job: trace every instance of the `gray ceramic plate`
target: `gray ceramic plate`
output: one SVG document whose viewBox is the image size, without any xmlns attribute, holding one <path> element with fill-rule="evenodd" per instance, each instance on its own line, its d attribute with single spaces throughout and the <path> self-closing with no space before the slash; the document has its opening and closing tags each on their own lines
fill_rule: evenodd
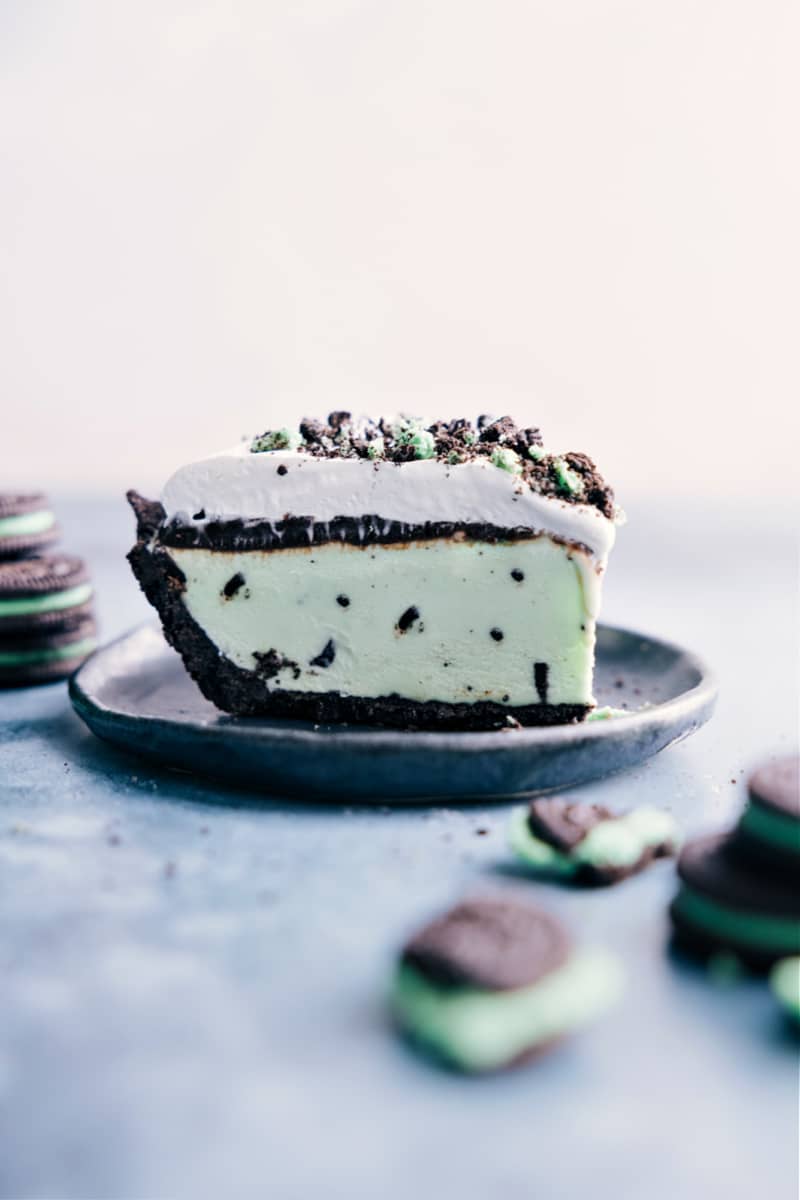
<svg viewBox="0 0 800 1200">
<path fill-rule="evenodd" d="M 111 743 L 169 767 L 191 771 L 274 794 L 337 800 L 455 801 L 508 797 L 581 783 L 636 764 L 695 731 L 711 716 L 717 688 L 705 664 L 681 648 L 628 631 L 604 627 L 599 628 L 595 689 L 599 703 L 637 710 L 629 716 L 584 724 L 492 732 L 406 732 L 360 727 L 314 726 L 304 722 L 228 717 L 206 701 L 154 625 L 134 630 L 93 655 L 70 681 L 70 695 L 76 711 L 95 734 Z"/>
</svg>

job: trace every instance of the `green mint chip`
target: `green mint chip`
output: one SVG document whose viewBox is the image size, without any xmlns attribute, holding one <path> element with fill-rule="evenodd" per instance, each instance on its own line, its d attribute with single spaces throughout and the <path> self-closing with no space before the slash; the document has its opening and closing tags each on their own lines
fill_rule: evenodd
<svg viewBox="0 0 800 1200">
<path fill-rule="evenodd" d="M 518 454 L 508 447 L 498 446 L 493 451 L 491 457 L 491 461 L 495 466 L 512 474 L 519 474 L 522 468 Z"/>
<path fill-rule="evenodd" d="M 541 462 L 546 456 L 546 451 L 541 445 L 532 445 L 528 447 L 529 457 L 535 462 Z"/>
<path fill-rule="evenodd" d="M 435 456 L 435 443 L 434 436 L 428 431 L 423 429 L 412 434 L 408 439 L 407 444 L 413 447 L 416 459 L 422 460 L 431 458 Z"/>
<path fill-rule="evenodd" d="M 561 491 L 572 496 L 580 495 L 584 489 L 583 481 L 579 475 L 567 465 L 563 458 L 556 458 L 553 462 L 553 468 L 557 483 Z"/>
<path fill-rule="evenodd" d="M 368 445 L 367 452 L 368 457 L 373 460 L 380 459 L 385 456 L 385 446 L 383 436 L 378 436 L 371 441 Z"/>
<path fill-rule="evenodd" d="M 284 428 L 268 431 L 261 435 L 254 437 L 250 446 L 250 453 L 259 453 L 285 449 L 293 450 L 298 448 L 302 440 L 298 432 Z"/>
</svg>

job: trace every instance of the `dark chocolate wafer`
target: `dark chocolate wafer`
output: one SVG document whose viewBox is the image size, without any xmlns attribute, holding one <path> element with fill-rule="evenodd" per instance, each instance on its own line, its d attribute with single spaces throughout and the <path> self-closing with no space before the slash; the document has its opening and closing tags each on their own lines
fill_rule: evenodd
<svg viewBox="0 0 800 1200">
<path fill-rule="evenodd" d="M 470 986 L 496 991 L 530 986 L 566 961 L 571 949 L 570 939 L 561 924 L 548 913 L 520 901 L 504 898 L 487 897 L 466 900 L 426 926 L 407 943 L 401 960 L 440 987 Z"/>
</svg>

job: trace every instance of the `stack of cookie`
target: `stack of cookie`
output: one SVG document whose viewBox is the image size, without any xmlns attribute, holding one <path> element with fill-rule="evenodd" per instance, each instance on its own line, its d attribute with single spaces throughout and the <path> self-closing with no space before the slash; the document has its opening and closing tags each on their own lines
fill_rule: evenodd
<svg viewBox="0 0 800 1200">
<path fill-rule="evenodd" d="M 92 588 L 84 563 L 77 557 L 56 553 L 40 553 L 50 549 L 60 534 L 55 518 L 43 494 L 0 494 L 0 688 L 26 686 L 63 679 L 72 673 L 95 647 L 95 624 L 91 606 Z"/>
<path fill-rule="evenodd" d="M 670 909 L 678 943 L 707 957 L 719 952 L 728 952 L 756 971 L 766 971 L 784 957 L 800 954 L 800 891 L 797 886 L 800 867 L 800 757 L 786 757 L 760 767 L 748 781 L 749 803 L 735 828 L 727 833 L 701 837 L 687 844 L 677 864 L 681 887 Z"/>
</svg>

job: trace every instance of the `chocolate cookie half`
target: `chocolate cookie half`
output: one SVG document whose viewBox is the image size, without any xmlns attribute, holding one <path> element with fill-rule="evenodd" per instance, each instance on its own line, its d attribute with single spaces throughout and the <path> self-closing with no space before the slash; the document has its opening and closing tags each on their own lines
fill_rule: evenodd
<svg viewBox="0 0 800 1200">
<path fill-rule="evenodd" d="M 755 771 L 748 782 L 749 802 L 737 826 L 732 845 L 732 851 L 755 866 L 767 869 L 779 868 L 794 873 L 800 871 L 800 757 L 790 756 L 765 764 Z"/>
<path fill-rule="evenodd" d="M 39 551 L 55 542 L 59 533 L 54 514 L 50 509 L 46 496 L 41 493 L 0 493 L 0 559 L 20 557 Z"/>
<path fill-rule="evenodd" d="M 73 556 L 56 554 L 0 564 L 0 637 L 5 638 L 9 633 L 30 632 L 35 629 L 64 628 L 80 617 L 89 615 L 92 588 L 83 560 Z"/>
<path fill-rule="evenodd" d="M 392 990 L 392 1007 L 400 1027 L 418 1044 L 452 1066 L 465 1071 L 492 1071 L 528 1060 L 594 1016 L 615 998 L 621 983 L 616 963 L 601 951 L 575 951 L 566 931 L 554 917 L 538 908 L 510 897 L 481 897 L 462 902 L 413 936 L 402 951 Z"/>
<path fill-rule="evenodd" d="M 616 813 L 602 805 L 574 803 L 557 797 L 535 799 L 528 807 L 520 806 L 513 811 L 509 831 L 510 846 L 517 856 L 537 873 L 553 878 L 569 879 L 589 886 L 604 886 L 618 882 L 642 870 L 656 858 L 675 853 L 681 841 L 675 819 L 665 811 L 643 807 L 627 813 Z"/>
<path fill-rule="evenodd" d="M 793 881 L 784 876 L 756 871 L 731 852 L 732 835 L 724 834 L 701 837 L 687 844 L 679 858 L 678 869 L 681 886 L 670 910 L 678 943 L 705 957 L 719 951 L 730 951 L 755 970 L 765 970 L 781 957 L 800 953 L 800 892 Z"/>
<path fill-rule="evenodd" d="M 54 629 L 43 628 L 28 634 L 16 634 L 12 637 L 0 637 L 0 687 L 18 687 L 60 680 L 72 674 L 96 647 L 94 620 L 86 615 L 74 619 L 65 626 Z"/>
</svg>

